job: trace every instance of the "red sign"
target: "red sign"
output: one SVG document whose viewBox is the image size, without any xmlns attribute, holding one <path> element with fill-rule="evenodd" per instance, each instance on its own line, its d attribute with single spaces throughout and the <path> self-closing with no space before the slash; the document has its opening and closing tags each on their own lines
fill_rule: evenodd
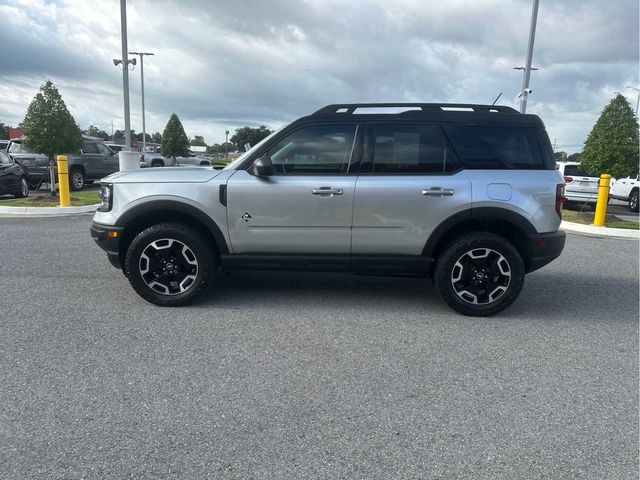
<svg viewBox="0 0 640 480">
<path fill-rule="evenodd" d="M 23 136 L 23 134 L 20 128 L 15 128 L 9 127 L 9 140 L 19 138 Z"/>
</svg>

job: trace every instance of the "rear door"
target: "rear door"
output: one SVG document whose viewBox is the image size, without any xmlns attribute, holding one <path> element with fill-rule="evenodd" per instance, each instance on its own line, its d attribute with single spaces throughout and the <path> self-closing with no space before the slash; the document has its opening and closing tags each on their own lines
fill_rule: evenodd
<svg viewBox="0 0 640 480">
<path fill-rule="evenodd" d="M 459 168 L 459 164 L 440 126 L 436 124 L 408 123 L 377 123 L 368 125 L 362 166 L 356 186 L 353 221 L 352 252 L 355 262 L 358 255 L 420 256 L 431 231 L 454 213 L 471 208 L 471 183 L 466 173 Z"/>
<path fill-rule="evenodd" d="M 294 130 L 270 147 L 266 153 L 270 158 L 275 171 L 274 175 L 267 177 L 256 177 L 246 170 L 239 170 L 230 177 L 227 186 L 227 212 L 229 233 L 234 254 L 260 254 L 335 255 L 347 258 L 350 251 L 352 212 L 356 178 L 349 170 L 357 128 L 353 123 L 336 123 L 324 125 L 306 125 Z"/>
</svg>

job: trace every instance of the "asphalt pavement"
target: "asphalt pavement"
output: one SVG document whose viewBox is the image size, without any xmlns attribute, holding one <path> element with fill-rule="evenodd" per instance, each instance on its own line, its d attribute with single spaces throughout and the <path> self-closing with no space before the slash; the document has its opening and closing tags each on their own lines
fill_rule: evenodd
<svg viewBox="0 0 640 480">
<path fill-rule="evenodd" d="M 462 317 L 446 307 L 426 279 L 265 272 L 222 274 L 203 300 L 188 308 L 157 308 L 138 297 L 89 236 L 90 216 L 50 219 L 0 219 L 0 478 L 377 479 L 471 478 L 476 479 L 638 479 L 638 242 L 570 235 L 562 258 L 527 277 L 521 297 L 506 312 L 488 319 Z"/>
</svg>

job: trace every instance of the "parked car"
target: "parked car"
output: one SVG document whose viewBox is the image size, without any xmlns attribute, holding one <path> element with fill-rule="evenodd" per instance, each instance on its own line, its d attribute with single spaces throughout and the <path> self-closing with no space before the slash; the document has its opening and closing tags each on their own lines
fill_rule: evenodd
<svg viewBox="0 0 640 480">
<path fill-rule="evenodd" d="M 13 139 L 8 142 L 7 153 L 18 163 L 25 167 L 29 174 L 30 188 L 37 188 L 49 178 L 49 161 L 47 156 L 43 154 L 33 153 L 22 144 L 22 139 Z"/>
<path fill-rule="evenodd" d="M 11 194 L 18 198 L 27 197 L 29 193 L 29 176 L 26 168 L 18 163 L 4 151 L 0 151 L 0 194 Z"/>
<path fill-rule="evenodd" d="M 0 151 L 6 151 L 9 143 L 9 140 L 0 140 Z"/>
<path fill-rule="evenodd" d="M 557 166 L 560 173 L 563 176 L 566 183 L 565 191 L 566 203 L 587 205 L 591 210 L 595 210 L 597 201 L 599 181 L 599 176 L 586 173 L 581 170 L 579 162 L 557 162 Z"/>
<path fill-rule="evenodd" d="M 208 157 L 189 151 L 189 155 L 185 156 L 176 157 L 174 162 L 172 158 L 166 158 L 161 155 L 159 147 L 158 147 L 155 152 L 146 152 L 140 155 L 140 164 L 141 168 L 152 167 L 177 166 L 178 165 L 189 165 L 210 166 L 211 163 Z"/>
<path fill-rule="evenodd" d="M 101 180 L 101 201 L 90 231 L 113 265 L 122 269 L 135 291 L 146 300 L 161 306 L 181 305 L 193 301 L 214 278 L 215 270 L 295 270 L 431 276 L 441 297 L 452 308 L 466 315 L 481 316 L 496 314 L 511 304 L 522 289 L 525 273 L 539 269 L 562 254 L 566 234 L 559 230 L 565 183 L 555 167 L 552 148 L 541 120 L 536 115 L 522 114 L 509 107 L 480 105 L 416 104 L 350 104 L 328 106 L 270 135 L 223 170 L 183 167 L 121 172 Z M 397 113 L 366 113 L 368 108 L 384 109 L 391 106 L 404 111 Z"/>
<path fill-rule="evenodd" d="M 69 180 L 71 190 L 81 190 L 86 184 L 91 183 L 119 170 L 119 161 L 115 152 L 108 147 L 100 140 L 84 137 L 83 145 L 79 154 L 66 154 L 68 158 Z M 49 162 L 47 156 L 31 152 L 23 145 L 21 139 L 11 140 L 7 151 L 14 159 L 28 169 L 32 188 L 36 187 L 49 180 Z"/>
<path fill-rule="evenodd" d="M 120 144 L 105 142 L 105 145 L 113 151 L 117 153 L 118 153 L 124 149 L 126 145 Z"/>
<path fill-rule="evenodd" d="M 614 199 L 621 200 L 628 202 L 629 209 L 633 212 L 639 212 L 639 199 L 640 177 L 636 175 L 635 177 L 628 177 L 621 179 L 614 180 L 610 188 L 609 196 Z"/>
</svg>

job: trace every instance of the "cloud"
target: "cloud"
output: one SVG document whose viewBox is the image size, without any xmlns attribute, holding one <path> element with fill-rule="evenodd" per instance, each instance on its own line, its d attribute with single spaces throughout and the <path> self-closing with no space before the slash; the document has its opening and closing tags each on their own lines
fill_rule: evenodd
<svg viewBox="0 0 640 480">
<path fill-rule="evenodd" d="M 224 130 L 263 123 L 274 128 L 332 102 L 381 101 L 414 101 L 490 103 L 502 91 L 501 104 L 516 105 L 515 95 L 521 87 L 522 73 L 512 68 L 524 63 L 531 10 L 530 0 L 450 0 L 446 2 L 421 0 L 371 1 L 323 0 L 291 0 L 214 2 L 202 1 L 135 0 L 128 3 L 129 50 L 153 51 L 156 55 L 145 60 L 145 88 L 148 131 L 162 130 L 171 112 L 178 112 L 189 135 L 203 135 L 209 143 L 222 141 Z M 0 55 L 4 60 L 0 75 L 0 122 L 19 123 L 37 88 L 49 77 L 55 82 L 79 124 L 85 128 L 90 122 L 109 131 L 112 119 L 116 128 L 122 128 L 122 75 L 110 60 L 121 57 L 119 1 L 88 2 L 81 0 L 6 0 L 0 7 L 3 28 L 0 32 Z M 553 138 L 570 151 L 578 150 L 600 112 L 614 92 L 638 83 L 638 3 L 632 0 L 617 0 L 609 2 L 569 0 L 561 2 L 541 2 L 533 63 L 541 69 L 532 73 L 529 112 L 540 114 Z M 139 69 L 130 74 L 132 127 L 140 131 Z M 632 90 L 623 91 L 632 98 Z"/>
</svg>

